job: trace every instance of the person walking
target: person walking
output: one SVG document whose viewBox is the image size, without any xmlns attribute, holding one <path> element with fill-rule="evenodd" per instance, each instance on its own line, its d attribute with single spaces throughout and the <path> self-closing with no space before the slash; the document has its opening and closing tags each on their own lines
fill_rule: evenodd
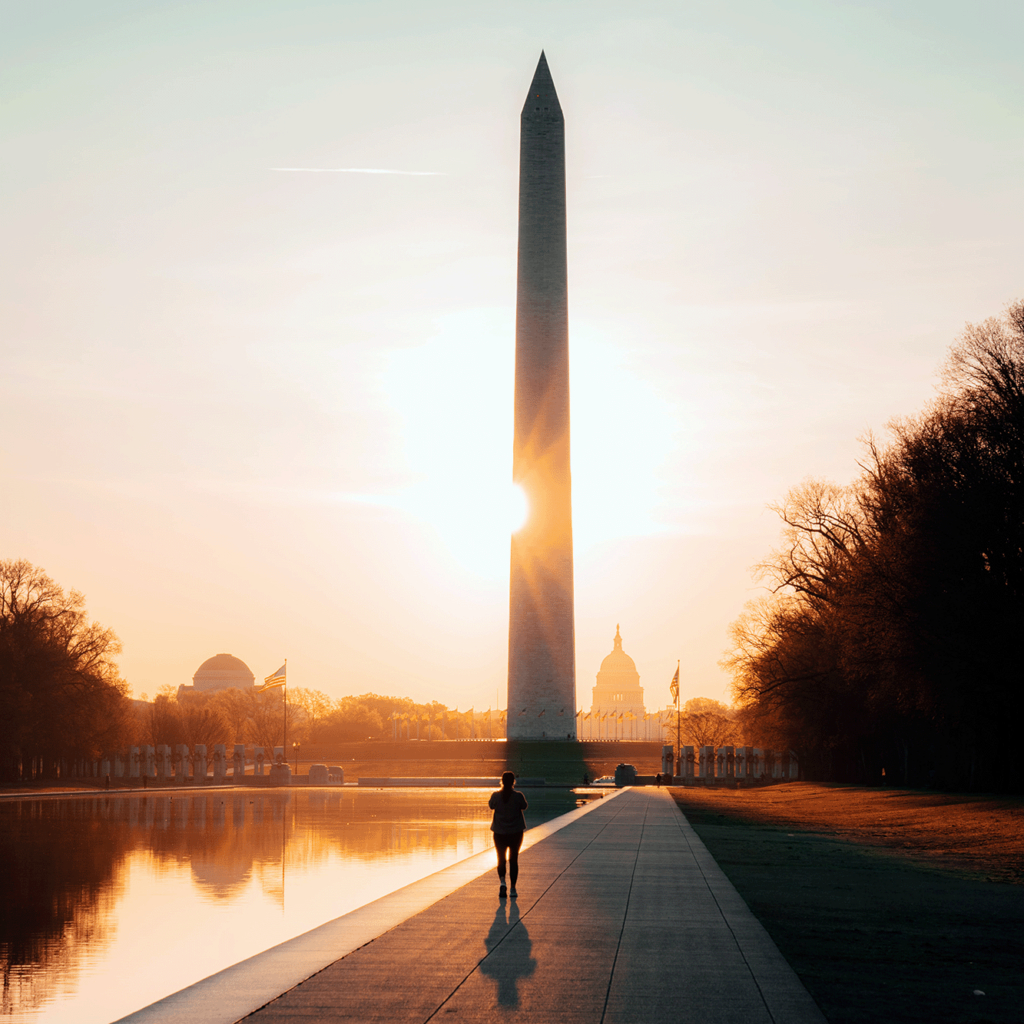
<svg viewBox="0 0 1024 1024">
<path fill-rule="evenodd" d="M 501 777 L 501 789 L 491 794 L 488 806 L 493 811 L 491 827 L 498 860 L 497 869 L 500 883 L 499 900 L 507 896 L 517 897 L 516 883 L 518 876 L 518 856 L 526 826 L 523 812 L 528 806 L 525 796 L 514 788 L 515 774 L 507 770 Z M 510 888 L 506 890 L 506 859 L 507 859 Z"/>
</svg>

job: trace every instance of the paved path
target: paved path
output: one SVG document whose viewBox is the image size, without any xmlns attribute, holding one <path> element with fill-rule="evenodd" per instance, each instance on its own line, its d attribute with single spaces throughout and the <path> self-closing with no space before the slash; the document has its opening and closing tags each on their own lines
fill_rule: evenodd
<svg viewBox="0 0 1024 1024">
<path fill-rule="evenodd" d="M 708 853 L 667 793 L 652 788 L 624 791 L 523 853 L 518 900 L 498 901 L 495 874 L 483 875 L 334 963 L 246 1018 L 247 1024 L 313 1024 L 317 1022 L 468 1022 L 527 1021 L 548 1024 L 652 1024 L 687 1021 L 703 1024 L 823 1024 L 824 1018 L 791 969 Z"/>
</svg>

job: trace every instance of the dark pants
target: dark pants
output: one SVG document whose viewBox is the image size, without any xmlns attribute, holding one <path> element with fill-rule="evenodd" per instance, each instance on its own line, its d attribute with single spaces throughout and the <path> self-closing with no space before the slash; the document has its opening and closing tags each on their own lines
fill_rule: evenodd
<svg viewBox="0 0 1024 1024">
<path fill-rule="evenodd" d="M 523 840 L 524 832 L 505 834 L 494 833 L 493 838 L 498 858 L 497 871 L 500 879 L 504 885 L 506 871 L 506 854 L 508 859 L 509 877 L 510 885 L 515 888 L 518 875 L 518 855 Z"/>
</svg>

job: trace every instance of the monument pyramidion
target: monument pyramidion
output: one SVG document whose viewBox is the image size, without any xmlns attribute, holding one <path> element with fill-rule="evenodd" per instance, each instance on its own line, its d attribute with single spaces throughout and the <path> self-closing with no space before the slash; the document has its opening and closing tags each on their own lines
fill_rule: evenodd
<svg viewBox="0 0 1024 1024">
<path fill-rule="evenodd" d="M 510 740 L 576 740 L 573 561 L 571 494 L 564 119 L 546 59 L 542 52 L 521 116 L 513 479 L 524 492 L 530 509 L 526 524 L 512 536 L 511 549 L 507 735 Z"/>
</svg>

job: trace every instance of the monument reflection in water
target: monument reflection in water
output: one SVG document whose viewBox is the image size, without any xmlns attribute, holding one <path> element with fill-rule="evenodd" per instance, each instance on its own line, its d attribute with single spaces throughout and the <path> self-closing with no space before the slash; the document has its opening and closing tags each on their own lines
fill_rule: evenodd
<svg viewBox="0 0 1024 1024">
<path fill-rule="evenodd" d="M 261 951 L 308 930 L 491 845 L 486 790 L 420 790 L 239 791 L 0 801 L 0 961 L 3 971 L 0 1022 L 67 1022 L 105 1024 Z M 529 824 L 536 825 L 575 808 L 578 797 L 568 790 L 530 793 Z"/>
</svg>

